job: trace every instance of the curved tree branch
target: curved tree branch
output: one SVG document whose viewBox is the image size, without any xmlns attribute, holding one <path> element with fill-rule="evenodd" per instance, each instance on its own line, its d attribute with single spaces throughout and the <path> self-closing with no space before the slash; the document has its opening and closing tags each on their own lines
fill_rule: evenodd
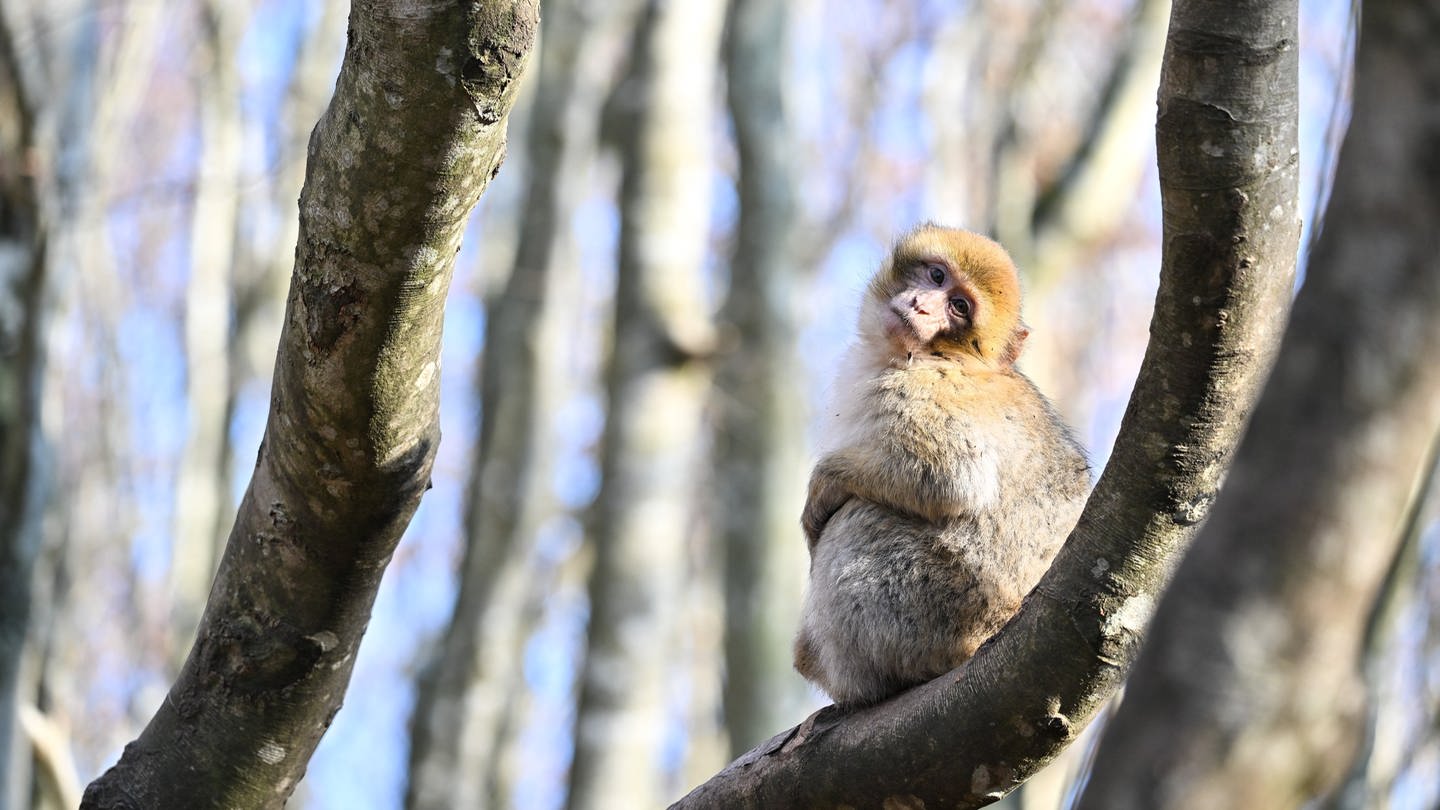
<svg viewBox="0 0 1440 810">
<path fill-rule="evenodd" d="M 162 707 L 117 764 L 88 787 L 82 806 L 97 808 L 282 807 L 325 729 L 340 705 L 383 570 L 427 486 L 438 439 L 438 354 L 444 299 L 467 216 L 503 158 L 505 121 L 538 26 L 536 0 L 492 0 L 471 4 L 354 3 L 344 59 L 333 100 L 311 137 L 306 182 L 300 201 L 301 227 L 265 437 L 190 656 Z"/>
<path fill-rule="evenodd" d="M 1215 513 L 1157 612 L 1152 640 L 1134 670 L 1126 697 L 1103 739 L 1082 808 L 1168 810 L 1221 806 L 1297 808 L 1336 786 L 1361 739 L 1366 696 L 1361 666 L 1368 615 L 1405 535 L 1404 526 L 1440 422 L 1440 279 L 1435 258 L 1440 248 L 1440 195 L 1433 161 L 1436 129 L 1430 112 L 1440 97 L 1440 56 L 1432 46 L 1440 27 L 1435 3 L 1377 0 L 1364 4 L 1355 59 L 1354 113 L 1340 153 L 1324 229 L 1315 243 L 1276 366 Z"/>
<path fill-rule="evenodd" d="M 831 707 L 750 752 L 677 803 L 674 807 L 983 806 L 1003 796 L 1065 748 L 1118 686 L 1137 650 L 1153 608 L 1179 556 L 1208 512 L 1278 342 L 1289 303 L 1299 236 L 1297 209 L 1297 3 L 1293 0 L 1238 3 L 1182 0 L 1174 5 L 1161 81 L 1157 133 L 1165 222 L 1162 268 L 1149 345 L 1115 449 L 1078 525 L 1050 571 L 1011 622 L 960 669 L 875 707 L 844 715 Z"/>
</svg>

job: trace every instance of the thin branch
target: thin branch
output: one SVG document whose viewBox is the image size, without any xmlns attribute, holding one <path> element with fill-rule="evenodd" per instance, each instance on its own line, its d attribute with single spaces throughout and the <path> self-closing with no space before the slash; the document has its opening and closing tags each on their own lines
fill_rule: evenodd
<svg viewBox="0 0 1440 810">
<path fill-rule="evenodd" d="M 32 750 L 37 771 L 36 783 L 42 796 L 48 796 L 54 806 L 69 808 L 78 806 L 81 796 L 81 786 L 75 764 L 70 736 L 67 726 L 48 716 L 32 704 L 25 703 L 18 706 L 18 716 L 26 738 Z"/>
</svg>

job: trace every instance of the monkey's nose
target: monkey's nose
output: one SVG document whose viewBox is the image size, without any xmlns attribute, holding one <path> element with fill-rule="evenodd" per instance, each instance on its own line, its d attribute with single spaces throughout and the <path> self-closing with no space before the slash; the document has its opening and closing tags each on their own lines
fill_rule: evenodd
<svg viewBox="0 0 1440 810">
<path fill-rule="evenodd" d="M 917 314 L 924 315 L 929 315 L 928 311 L 922 305 L 919 296 L 912 298 L 911 307 Z"/>
</svg>

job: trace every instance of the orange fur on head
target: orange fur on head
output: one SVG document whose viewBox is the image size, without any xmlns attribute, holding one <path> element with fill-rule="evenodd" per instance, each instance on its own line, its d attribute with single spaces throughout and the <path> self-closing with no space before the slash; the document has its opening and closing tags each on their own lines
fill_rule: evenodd
<svg viewBox="0 0 1440 810">
<path fill-rule="evenodd" d="M 926 267 L 943 267 L 952 280 L 953 290 L 971 300 L 975 311 L 956 328 L 941 330 L 934 335 L 921 334 L 915 340 L 927 350 L 974 356 L 991 363 L 1004 366 L 1013 365 L 1029 332 L 1020 319 L 1021 292 L 1018 272 L 1007 252 L 992 240 L 972 232 L 925 223 L 901 238 L 886 263 L 871 281 L 869 301 L 883 308 L 913 287 L 924 284 Z"/>
</svg>

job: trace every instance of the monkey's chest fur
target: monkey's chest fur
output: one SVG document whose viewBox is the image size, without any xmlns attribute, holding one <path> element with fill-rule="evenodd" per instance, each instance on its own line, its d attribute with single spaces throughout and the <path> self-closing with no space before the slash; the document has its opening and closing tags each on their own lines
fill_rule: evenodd
<svg viewBox="0 0 1440 810">
<path fill-rule="evenodd" d="M 810 582 L 796 646 L 796 668 L 842 705 L 872 703 L 943 674 L 964 662 L 1014 614 L 1024 596 L 1040 578 L 1078 517 L 1089 482 L 1085 456 L 1047 400 L 1017 371 L 965 377 L 943 367 L 896 371 L 869 381 L 858 393 L 851 435 L 829 457 L 848 460 L 855 493 L 829 519 L 812 549 Z"/>
</svg>

